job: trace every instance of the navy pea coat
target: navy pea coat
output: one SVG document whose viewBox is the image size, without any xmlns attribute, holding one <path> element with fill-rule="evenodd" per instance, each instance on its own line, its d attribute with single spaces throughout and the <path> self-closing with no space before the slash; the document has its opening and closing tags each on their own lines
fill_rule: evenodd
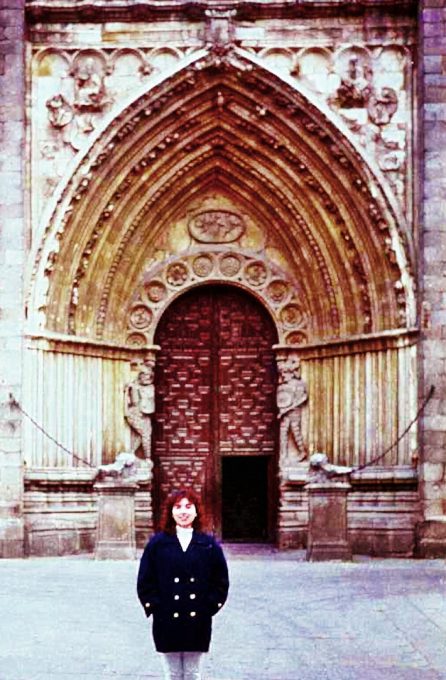
<svg viewBox="0 0 446 680">
<path fill-rule="evenodd" d="M 183 550 L 176 535 L 171 535 L 163 532 L 155 535 L 148 543 L 141 558 L 137 583 L 138 596 L 147 617 L 153 615 L 153 637 L 157 651 L 165 653 L 186 651 L 207 652 L 209 648 L 212 628 L 212 616 L 217 613 L 226 601 L 229 585 L 227 564 L 222 549 L 212 536 L 194 531 L 187 551 Z"/>
</svg>

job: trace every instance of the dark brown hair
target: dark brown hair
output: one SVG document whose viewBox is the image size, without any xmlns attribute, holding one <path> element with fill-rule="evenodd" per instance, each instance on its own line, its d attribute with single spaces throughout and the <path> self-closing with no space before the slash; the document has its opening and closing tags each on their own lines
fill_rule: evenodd
<svg viewBox="0 0 446 680">
<path fill-rule="evenodd" d="M 194 530 L 201 531 L 201 501 L 199 496 L 192 488 L 183 488 L 178 490 L 173 491 L 165 501 L 162 521 L 161 525 L 163 531 L 169 534 L 175 534 L 176 530 L 176 524 L 172 514 L 172 510 L 175 504 L 176 504 L 185 498 L 195 505 L 197 515 L 192 524 Z"/>
</svg>

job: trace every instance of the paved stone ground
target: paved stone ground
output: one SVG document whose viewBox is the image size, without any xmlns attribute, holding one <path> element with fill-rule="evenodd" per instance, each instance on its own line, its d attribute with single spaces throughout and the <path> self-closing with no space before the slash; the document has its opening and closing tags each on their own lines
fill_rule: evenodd
<svg viewBox="0 0 446 680">
<path fill-rule="evenodd" d="M 212 647 L 206 661 L 205 680 L 446 680 L 446 566 L 444 561 L 384 560 L 356 559 L 351 563 L 306 563 L 301 552 L 277 553 L 271 549 L 242 549 L 227 545 L 231 578 L 230 597 L 226 606 L 215 619 Z M 95 680 L 101 678 L 120 680 L 143 680 L 161 677 L 158 658 L 151 639 L 150 628 L 136 599 L 135 582 L 138 562 L 99 562 L 88 557 L 0 560 L 0 680 Z"/>
</svg>

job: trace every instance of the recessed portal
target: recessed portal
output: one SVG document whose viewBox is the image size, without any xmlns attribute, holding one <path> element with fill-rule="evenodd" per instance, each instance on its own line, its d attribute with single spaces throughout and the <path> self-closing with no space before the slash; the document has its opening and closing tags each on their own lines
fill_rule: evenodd
<svg viewBox="0 0 446 680">
<path fill-rule="evenodd" d="M 224 540 L 234 541 L 257 542 L 270 540 L 268 525 L 269 521 L 268 468 L 269 456 L 237 456 L 222 458 L 222 536 Z"/>
<path fill-rule="evenodd" d="M 237 478 L 253 477 L 255 489 L 263 495 L 258 507 L 267 506 L 267 493 L 275 494 L 275 484 L 267 488 L 266 460 L 276 461 L 276 370 L 273 346 L 277 341 L 277 333 L 271 318 L 259 302 L 250 295 L 234 287 L 216 285 L 194 289 L 176 299 L 165 312 L 157 329 L 154 342 L 161 347 L 156 364 L 156 408 L 153 435 L 154 482 L 153 488 L 155 521 L 158 520 L 164 497 L 177 485 L 192 485 L 201 492 L 204 503 L 204 528 L 222 536 L 221 493 L 221 461 L 241 460 L 239 470 L 225 472 L 229 499 L 225 505 L 228 509 L 237 499 L 237 489 L 232 489 Z M 247 499 L 246 520 L 250 516 L 249 524 L 244 531 L 237 529 L 236 515 L 227 525 L 233 540 L 266 540 L 266 519 L 253 519 L 257 512 L 252 510 L 255 496 L 248 482 L 245 488 L 240 488 L 241 497 Z M 274 466 L 271 462 L 271 479 L 274 479 Z M 270 508 L 275 506 L 270 497 Z"/>
</svg>

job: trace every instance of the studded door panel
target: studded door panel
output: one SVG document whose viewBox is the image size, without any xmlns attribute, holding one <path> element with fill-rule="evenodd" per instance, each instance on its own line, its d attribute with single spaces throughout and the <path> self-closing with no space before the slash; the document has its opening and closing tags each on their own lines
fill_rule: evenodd
<svg viewBox="0 0 446 680">
<path fill-rule="evenodd" d="M 219 452 L 224 455 L 259 454 L 272 454 L 274 450 L 275 384 L 274 360 L 272 349 L 275 339 L 274 330 L 271 322 L 255 300 L 247 296 L 241 296 L 234 290 L 234 294 L 225 296 L 217 307 L 220 344 L 219 349 L 219 373 L 218 377 L 219 397 L 218 411 L 219 415 Z"/>
<path fill-rule="evenodd" d="M 238 289 L 215 286 L 194 290 L 175 301 L 166 312 L 158 327 L 155 341 L 161 348 L 156 368 L 156 409 L 153 438 L 155 484 L 154 494 L 157 507 L 169 491 L 181 485 L 192 485 L 202 492 L 207 510 L 207 528 L 213 528 L 218 521 L 214 516 L 218 511 L 219 455 L 272 454 L 274 449 L 275 415 L 275 373 L 272 346 L 276 341 L 275 330 L 271 320 L 256 301 Z"/>
</svg>

